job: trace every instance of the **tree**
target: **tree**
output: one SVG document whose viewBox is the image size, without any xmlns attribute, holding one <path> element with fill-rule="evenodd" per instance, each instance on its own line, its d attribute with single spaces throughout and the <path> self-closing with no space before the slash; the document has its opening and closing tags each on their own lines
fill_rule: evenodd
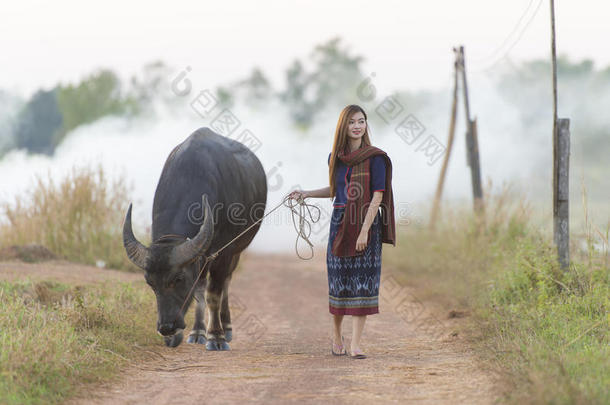
<svg viewBox="0 0 610 405">
<path fill-rule="evenodd" d="M 283 92 L 279 94 L 281 101 L 287 105 L 291 117 L 294 123 L 302 127 L 306 127 L 311 124 L 315 111 L 315 105 L 313 100 L 308 100 L 305 93 L 307 91 L 310 79 L 303 66 L 299 60 L 295 60 L 286 72 L 286 88 Z"/>
<path fill-rule="evenodd" d="M 123 101 L 133 107 L 134 112 L 141 112 L 142 108 L 151 104 L 156 99 L 160 99 L 167 103 L 175 100 L 175 95 L 171 92 L 167 83 L 167 78 L 172 74 L 170 67 L 166 65 L 163 61 L 159 60 L 146 64 L 143 68 L 142 73 L 140 77 L 133 75 L 130 81 L 131 87 L 131 95 L 127 95 Z"/>
<path fill-rule="evenodd" d="M 102 69 L 90 75 L 76 85 L 59 86 L 57 97 L 59 108 L 63 117 L 63 125 L 54 144 L 59 144 L 67 132 L 81 125 L 89 123 L 108 115 L 117 115 L 134 112 L 135 101 L 130 97 L 123 97 L 121 91 L 121 83 L 114 71 Z"/>
<path fill-rule="evenodd" d="M 360 67 L 363 58 L 359 56 L 353 56 L 340 45 L 340 38 L 336 37 L 316 47 L 310 54 L 314 67 L 312 72 L 308 73 L 299 59 L 295 60 L 286 72 L 286 89 L 279 94 L 281 100 L 288 106 L 291 117 L 296 124 L 305 128 L 311 125 L 316 115 L 331 105 L 342 106 L 353 103 L 356 96 L 356 88 L 363 78 Z"/>
<path fill-rule="evenodd" d="M 249 77 L 237 83 L 236 89 L 244 92 L 244 102 L 251 107 L 257 107 L 268 101 L 273 92 L 269 81 L 262 71 L 258 67 L 254 67 Z"/>
<path fill-rule="evenodd" d="M 17 148 L 23 148 L 32 153 L 40 153 L 49 155 L 53 154 L 55 146 L 54 140 L 57 133 L 60 129 L 62 125 L 62 114 L 60 113 L 57 101 L 57 87 L 49 91 L 40 90 L 36 92 L 20 113 L 18 119 L 15 133 L 16 135 L 15 144 Z"/>
</svg>

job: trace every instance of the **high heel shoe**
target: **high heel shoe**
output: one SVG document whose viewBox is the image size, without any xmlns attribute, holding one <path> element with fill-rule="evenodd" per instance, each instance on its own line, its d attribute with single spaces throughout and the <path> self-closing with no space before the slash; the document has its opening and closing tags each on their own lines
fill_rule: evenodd
<svg viewBox="0 0 610 405">
<path fill-rule="evenodd" d="M 347 355 L 347 352 L 344 346 L 344 342 L 343 335 L 341 338 L 342 344 L 340 345 L 334 343 L 332 339 L 331 340 L 331 353 L 336 356 L 342 356 Z M 337 351 L 334 350 L 336 349 Z"/>
</svg>

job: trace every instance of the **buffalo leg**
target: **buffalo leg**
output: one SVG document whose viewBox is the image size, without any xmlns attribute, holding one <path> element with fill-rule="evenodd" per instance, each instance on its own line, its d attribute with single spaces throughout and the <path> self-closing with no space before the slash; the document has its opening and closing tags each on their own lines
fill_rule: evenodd
<svg viewBox="0 0 610 405">
<path fill-rule="evenodd" d="M 197 302 L 195 310 L 195 322 L 192 330 L 186 342 L 189 343 L 206 344 L 206 332 L 204 320 L 205 306 L 205 289 L 197 289 L 195 292 L 195 298 Z"/>
<path fill-rule="evenodd" d="M 228 296 L 228 287 L 231 279 L 230 275 L 225 281 L 222 295 L 221 312 L 220 314 L 222 327 L 224 332 L 226 342 L 230 342 L 232 339 L 232 327 L 229 309 Z"/>
<path fill-rule="evenodd" d="M 210 272 L 210 277 L 205 294 L 205 299 L 208 312 L 207 337 L 206 350 L 230 350 L 229 346 L 226 342 L 222 327 L 220 316 L 220 310 L 222 299 L 222 295 L 224 284 L 224 279 L 226 276 L 226 267 L 228 263 L 218 263 L 219 267 Z"/>
<path fill-rule="evenodd" d="M 239 253 L 233 256 L 229 269 L 229 274 L 225 280 L 223 287 L 222 301 L 221 308 L 221 320 L 222 326 L 225 336 L 225 340 L 229 343 L 232 339 L 232 328 L 230 312 L 229 305 L 229 287 L 231 280 L 233 271 L 237 266 L 240 257 Z"/>
</svg>

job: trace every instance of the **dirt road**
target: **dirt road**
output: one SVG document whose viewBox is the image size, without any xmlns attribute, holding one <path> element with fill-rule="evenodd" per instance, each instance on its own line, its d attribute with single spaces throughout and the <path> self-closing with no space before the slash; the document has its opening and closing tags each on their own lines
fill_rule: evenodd
<svg viewBox="0 0 610 405">
<path fill-rule="evenodd" d="M 80 404 L 239 404 L 250 403 L 273 404 L 300 403 L 364 404 L 377 403 L 470 404 L 491 404 L 495 398 L 492 377 L 479 367 L 460 333 L 455 333 L 463 319 L 435 312 L 433 303 L 418 302 L 415 291 L 398 283 L 391 268 L 382 265 L 382 284 L 380 290 L 380 313 L 367 317 L 361 345 L 369 357 L 365 359 L 351 359 L 347 356 L 332 356 L 330 352 L 331 320 L 328 308 L 325 251 L 317 251 L 313 260 L 305 261 L 289 255 L 244 254 L 232 282 L 231 293 L 234 334 L 230 352 L 206 352 L 204 346 L 184 343 L 175 349 L 165 348 L 161 340 L 148 361 L 129 366 L 116 382 L 97 387 L 72 402 Z M 126 280 L 142 276 L 79 266 L 79 277 L 84 281 L 117 277 Z M 20 273 L 36 277 L 48 264 L 23 264 Z M 52 264 L 54 277 L 64 281 L 75 276 L 63 274 L 60 268 L 74 264 Z M 351 333 L 351 316 L 345 316 L 342 332 L 349 346 Z M 0 264 L 0 273 L 6 274 L 11 266 Z"/>
</svg>

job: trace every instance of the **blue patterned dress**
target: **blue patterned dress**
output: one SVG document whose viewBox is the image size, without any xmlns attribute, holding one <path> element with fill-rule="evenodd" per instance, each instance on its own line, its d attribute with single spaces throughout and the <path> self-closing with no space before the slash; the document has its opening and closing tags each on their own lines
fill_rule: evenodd
<svg viewBox="0 0 610 405">
<path fill-rule="evenodd" d="M 339 257 L 332 254 L 332 245 L 345 211 L 346 197 L 346 187 L 350 179 L 352 168 L 345 165 L 339 160 L 337 160 L 335 172 L 336 195 L 333 203 L 327 252 L 327 265 L 329 292 L 329 310 L 331 314 L 366 315 L 378 313 L 378 299 L 380 279 L 382 246 L 381 235 L 380 212 L 378 211 L 371 226 L 371 238 L 362 255 L 351 257 Z M 371 162 L 371 192 L 378 191 L 385 191 L 385 161 L 382 156 L 373 156 Z"/>
</svg>

